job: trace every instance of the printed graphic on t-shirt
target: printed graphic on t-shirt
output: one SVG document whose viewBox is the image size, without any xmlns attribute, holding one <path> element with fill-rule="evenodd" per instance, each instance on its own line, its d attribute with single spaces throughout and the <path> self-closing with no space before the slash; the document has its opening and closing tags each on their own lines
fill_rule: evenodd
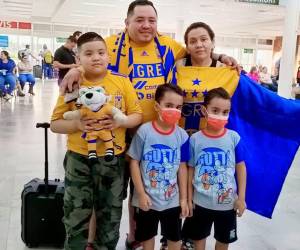
<svg viewBox="0 0 300 250">
<path fill-rule="evenodd" d="M 155 144 L 151 146 L 152 150 L 148 151 L 143 155 L 143 159 L 146 163 L 146 177 L 150 183 L 151 189 L 148 191 L 152 194 L 158 194 L 161 200 L 169 200 L 173 197 L 178 193 L 177 186 L 177 168 L 173 167 L 180 163 L 177 151 L 177 148 L 172 148 L 168 146 L 161 144 Z"/>
<path fill-rule="evenodd" d="M 226 152 L 218 148 L 210 147 L 208 148 L 204 148 L 201 152 L 196 164 L 197 166 L 197 171 L 195 175 L 199 182 L 203 191 L 213 191 L 213 197 L 216 197 L 216 204 L 228 204 L 232 203 L 232 197 L 233 189 L 231 185 L 232 184 L 228 178 L 230 169 L 230 151 Z"/>
</svg>

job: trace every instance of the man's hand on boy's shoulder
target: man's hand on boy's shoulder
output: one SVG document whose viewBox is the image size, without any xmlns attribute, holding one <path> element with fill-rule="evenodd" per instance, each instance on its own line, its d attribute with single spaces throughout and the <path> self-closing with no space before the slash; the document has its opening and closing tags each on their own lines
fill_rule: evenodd
<svg viewBox="0 0 300 250">
<path fill-rule="evenodd" d="M 241 217 L 243 214 L 246 208 L 246 205 L 245 200 L 237 199 L 234 204 L 234 209 L 236 212 L 238 217 Z"/>
<path fill-rule="evenodd" d="M 82 80 L 81 77 L 81 71 L 79 67 L 74 68 L 70 69 L 63 79 L 60 85 L 60 95 L 63 95 L 68 92 L 72 92 L 74 88 L 78 88 L 79 87 Z"/>
</svg>

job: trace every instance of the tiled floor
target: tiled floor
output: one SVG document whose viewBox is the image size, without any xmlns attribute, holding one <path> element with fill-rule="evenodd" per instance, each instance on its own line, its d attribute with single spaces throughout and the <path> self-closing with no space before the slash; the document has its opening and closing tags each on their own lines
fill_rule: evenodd
<svg viewBox="0 0 300 250">
<path fill-rule="evenodd" d="M 52 81 L 46 81 L 37 83 L 35 97 L 27 95 L 23 98 L 17 97 L 7 102 L 1 99 L 0 108 L 0 250 L 22 250 L 27 249 L 21 241 L 20 232 L 20 211 L 21 201 L 20 197 L 23 185 L 34 177 L 43 177 L 44 148 L 43 139 L 43 129 L 35 129 L 35 122 L 48 121 L 58 93 L 56 82 Z M 298 153 L 286 181 L 272 220 L 266 219 L 249 211 L 239 220 L 238 229 L 239 240 L 229 248 L 233 250 L 300 250 L 300 153 Z M 65 149 L 65 136 L 49 133 L 49 172 L 50 178 L 63 177 L 62 161 Z M 127 206 L 124 201 L 124 211 L 122 220 L 120 241 L 117 249 L 124 249 L 124 241 L 127 230 L 128 216 Z M 213 249 L 213 240 L 210 236 L 207 249 Z"/>
</svg>

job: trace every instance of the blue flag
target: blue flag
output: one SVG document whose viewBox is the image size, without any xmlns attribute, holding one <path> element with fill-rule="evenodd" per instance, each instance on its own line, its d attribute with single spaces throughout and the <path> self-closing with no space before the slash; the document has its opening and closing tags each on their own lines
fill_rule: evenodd
<svg viewBox="0 0 300 250">
<path fill-rule="evenodd" d="M 184 104 L 180 124 L 184 129 L 190 133 L 197 131 L 205 126 L 205 120 L 202 119 L 200 109 L 205 94 L 212 88 L 223 87 L 232 97 L 232 105 L 230 115 L 229 123 L 227 127 L 238 132 L 242 139 L 245 146 L 245 160 L 247 171 L 247 183 L 246 198 L 247 208 L 252 211 L 266 217 L 271 218 L 285 179 L 296 153 L 300 143 L 300 102 L 283 98 L 257 84 L 245 75 L 238 76 L 235 71 L 224 67 L 218 68 L 196 67 L 181 67 L 177 69 L 177 84 L 184 89 Z"/>
<path fill-rule="evenodd" d="M 300 132 L 299 128 L 300 120 L 300 102 L 283 98 L 255 83 L 245 75 L 241 75 L 238 85 L 232 97 L 232 107 L 228 127 L 238 132 L 243 140 L 246 150 L 245 160 L 247 168 L 247 180 L 246 201 L 248 209 L 266 217 L 271 218 L 285 179 L 300 144 Z"/>
</svg>

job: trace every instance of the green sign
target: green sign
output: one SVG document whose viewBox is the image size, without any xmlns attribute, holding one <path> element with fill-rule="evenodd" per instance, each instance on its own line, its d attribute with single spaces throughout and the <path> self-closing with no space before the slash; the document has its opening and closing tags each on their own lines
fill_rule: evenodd
<svg viewBox="0 0 300 250">
<path fill-rule="evenodd" d="M 68 38 L 60 37 L 56 37 L 56 42 L 59 43 L 65 43 L 67 39 Z"/>
<path fill-rule="evenodd" d="M 244 48 L 244 53 L 253 54 L 253 49 L 250 49 Z"/>
<path fill-rule="evenodd" d="M 262 4 L 275 5 L 279 5 L 279 0 L 239 0 L 239 2 L 245 2 L 249 3 Z"/>
</svg>

